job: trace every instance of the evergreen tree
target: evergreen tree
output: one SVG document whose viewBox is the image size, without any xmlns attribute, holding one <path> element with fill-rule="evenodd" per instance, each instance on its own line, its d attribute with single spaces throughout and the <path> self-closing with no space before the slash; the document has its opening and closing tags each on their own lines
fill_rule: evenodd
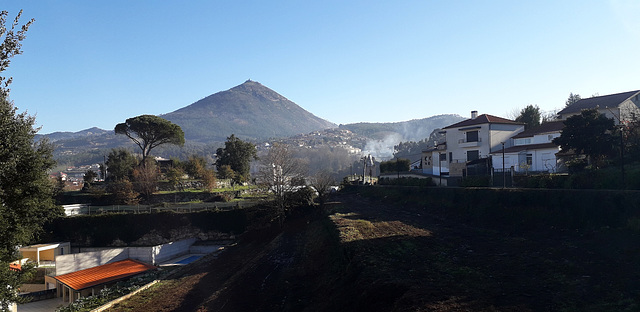
<svg viewBox="0 0 640 312">
<path fill-rule="evenodd" d="M 580 100 L 581 100 L 581 96 L 578 94 L 576 94 L 570 93 L 569 97 L 566 101 L 565 103 L 565 107 L 567 107 L 571 105 Z"/>
<path fill-rule="evenodd" d="M 525 124 L 525 129 L 529 129 L 534 128 L 540 125 L 541 115 L 540 108 L 536 105 L 529 105 L 522 109 L 519 116 L 514 120 L 517 122 L 521 122 Z"/>
<path fill-rule="evenodd" d="M 169 121 L 157 116 L 151 115 L 143 115 L 127 119 L 124 123 L 116 124 L 115 131 L 116 134 L 123 134 L 130 138 L 141 150 L 142 154 L 141 164 L 145 166 L 145 161 L 153 148 L 165 144 L 171 144 L 181 146 L 185 144 L 184 133 L 179 125 L 174 124 Z"/>
<path fill-rule="evenodd" d="M 555 138 L 553 142 L 564 150 L 572 150 L 579 155 L 584 155 L 588 157 L 592 165 L 596 168 L 601 167 L 606 157 L 615 153 L 617 141 L 614 136 L 615 128 L 613 120 L 598 112 L 596 108 L 595 109 L 583 110 L 580 115 L 575 115 L 568 118 L 564 121 L 565 126 L 560 137 Z"/>
<path fill-rule="evenodd" d="M 34 242 L 44 223 L 62 214 L 62 209 L 54 205 L 53 194 L 54 188 L 46 172 L 53 167 L 52 146 L 45 140 L 33 143 L 38 129 L 34 128 L 35 118 L 24 113 L 18 113 L 16 108 L 8 98 L 11 79 L 0 76 L 0 311 L 8 311 L 10 303 L 23 301 L 18 295 L 18 288 L 33 271 L 27 266 L 17 271 L 9 270 L 9 263 L 19 258 L 17 247 Z M 18 14 L 10 28 L 4 26 L 8 11 L 1 11 L 0 16 L 0 73 L 7 69 L 13 56 L 21 53 L 21 43 L 32 20 L 16 30 L 22 11 Z"/>
<path fill-rule="evenodd" d="M 235 172 L 239 175 L 240 179 L 244 181 L 248 180 L 250 173 L 250 164 L 252 160 L 257 160 L 257 150 L 255 145 L 249 142 L 246 142 L 239 139 L 232 134 L 227 140 L 224 148 L 219 148 L 216 153 L 217 154 L 216 165 L 219 168 L 227 164 Z"/>
</svg>

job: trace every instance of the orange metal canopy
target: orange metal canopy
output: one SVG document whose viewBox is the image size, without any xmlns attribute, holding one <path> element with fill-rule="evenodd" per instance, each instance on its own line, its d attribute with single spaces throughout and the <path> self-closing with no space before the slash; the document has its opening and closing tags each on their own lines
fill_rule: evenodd
<svg viewBox="0 0 640 312">
<path fill-rule="evenodd" d="M 66 285 L 75 290 L 80 290 L 109 282 L 118 280 L 138 274 L 156 268 L 155 266 L 137 260 L 129 259 L 119 261 L 102 265 L 87 269 L 61 275 L 55 277 L 58 281 Z"/>
</svg>

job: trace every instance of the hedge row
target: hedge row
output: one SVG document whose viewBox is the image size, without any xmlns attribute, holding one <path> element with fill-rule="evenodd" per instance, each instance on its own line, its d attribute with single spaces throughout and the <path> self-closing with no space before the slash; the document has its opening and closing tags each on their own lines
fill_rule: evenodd
<svg viewBox="0 0 640 312">
<path fill-rule="evenodd" d="M 382 187 L 348 186 L 353 191 L 357 191 L 362 195 L 396 203 L 400 205 L 421 204 L 426 211 L 436 210 L 467 221 L 479 222 L 498 228 L 514 231 L 547 227 L 570 229 L 589 229 L 605 227 L 625 227 L 640 219 L 640 191 L 594 190 L 519 189 L 473 188 L 450 188 Z"/>
<path fill-rule="evenodd" d="M 117 240 L 129 245 L 149 233 L 156 234 L 168 239 L 174 236 L 177 230 L 185 228 L 195 228 L 203 232 L 217 231 L 218 232 L 236 234 L 244 232 L 248 222 L 248 210 L 242 209 L 227 211 L 208 211 L 189 213 L 174 213 L 170 212 L 131 214 L 109 214 L 78 216 L 62 218 L 57 219 L 45 226 L 45 241 L 70 241 L 75 246 L 108 246 Z"/>
</svg>

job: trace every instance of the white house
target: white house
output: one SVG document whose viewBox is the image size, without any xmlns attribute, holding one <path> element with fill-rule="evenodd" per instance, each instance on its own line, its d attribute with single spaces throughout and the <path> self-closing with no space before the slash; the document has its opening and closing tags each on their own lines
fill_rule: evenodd
<svg viewBox="0 0 640 312">
<path fill-rule="evenodd" d="M 526 130 L 512 137 L 508 148 L 506 145 L 504 150 L 500 149 L 491 152 L 493 167 L 500 170 L 504 167 L 505 170 L 513 170 L 517 172 L 558 172 L 558 164 L 556 154 L 560 151 L 559 147 L 552 142 L 553 138 L 559 137 L 564 126 L 563 121 L 546 122 L 535 128 Z"/>
<path fill-rule="evenodd" d="M 468 164 L 473 161 L 487 159 L 491 156 L 491 152 L 502 149 L 503 141 L 508 148 L 513 143 L 508 139 L 515 135 L 524 131 L 524 124 L 507 119 L 486 114 L 478 115 L 476 111 L 471 111 L 471 118 L 451 125 L 443 128 L 441 132 L 445 134 L 445 142 L 439 144 L 435 149 L 431 151 L 431 173 L 435 175 L 448 175 L 452 177 L 463 176 Z M 423 159 L 428 158 L 428 155 L 423 155 Z"/>
</svg>

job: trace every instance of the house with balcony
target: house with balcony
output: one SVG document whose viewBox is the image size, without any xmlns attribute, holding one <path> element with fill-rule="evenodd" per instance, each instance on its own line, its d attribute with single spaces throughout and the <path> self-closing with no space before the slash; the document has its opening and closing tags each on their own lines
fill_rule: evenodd
<svg viewBox="0 0 640 312">
<path fill-rule="evenodd" d="M 521 173 L 534 172 L 546 172 L 553 173 L 561 170 L 556 155 L 561 149 L 551 141 L 560 136 L 564 125 L 563 120 L 544 123 L 537 127 L 523 131 L 510 138 L 504 149 L 493 150 L 491 154 L 493 166 L 496 170 L 501 171 L 503 170 Z"/>
<path fill-rule="evenodd" d="M 462 121 L 443 128 L 441 133 L 445 134 L 445 141 L 438 144 L 434 149 L 423 152 L 423 159 L 431 160 L 431 166 L 426 166 L 426 170 L 430 170 L 431 174 L 439 176 L 460 177 L 467 175 L 472 166 L 480 165 L 486 167 L 493 151 L 501 150 L 504 143 L 508 148 L 513 144 L 510 138 L 524 131 L 524 124 L 503 118 L 486 114 L 478 115 L 477 111 L 471 111 L 471 118 Z"/>
<path fill-rule="evenodd" d="M 616 124 L 624 123 L 632 120 L 636 117 L 640 118 L 640 90 L 619 93 L 582 99 L 566 107 L 558 112 L 558 119 L 565 120 L 569 117 L 580 114 L 584 109 L 596 109 L 607 117 L 613 119 Z"/>
</svg>

